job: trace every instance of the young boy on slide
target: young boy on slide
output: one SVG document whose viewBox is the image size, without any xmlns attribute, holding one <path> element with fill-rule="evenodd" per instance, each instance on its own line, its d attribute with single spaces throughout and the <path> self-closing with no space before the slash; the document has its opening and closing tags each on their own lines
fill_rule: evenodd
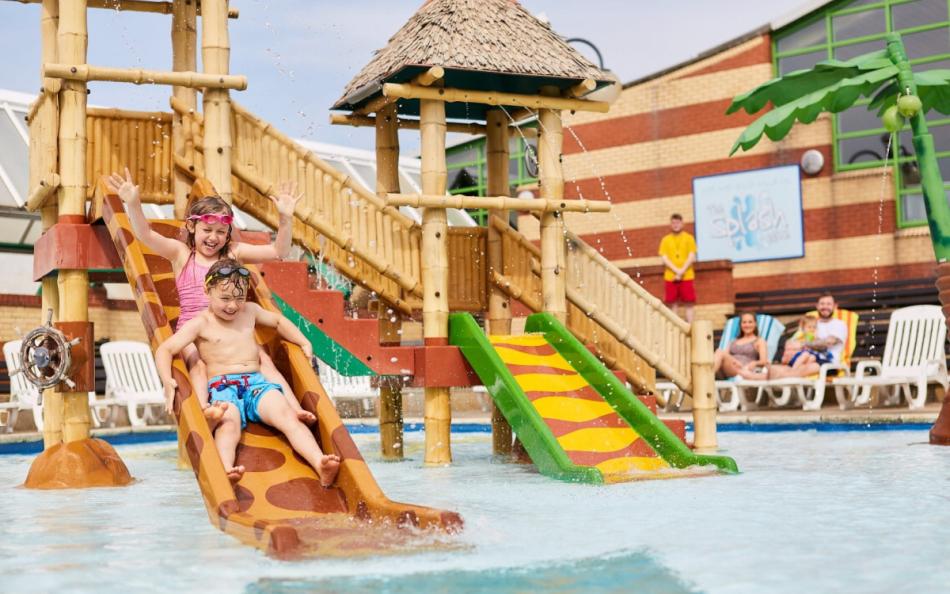
<svg viewBox="0 0 950 594">
<path fill-rule="evenodd" d="M 282 432 L 293 447 L 318 473 L 322 486 L 332 485 L 339 469 L 339 456 L 324 454 L 299 413 L 295 412 L 283 395 L 280 385 L 269 381 L 261 375 L 259 348 L 254 335 L 256 324 L 275 328 L 281 337 L 300 346 L 309 359 L 312 355 L 312 347 L 299 330 L 283 316 L 265 310 L 255 303 L 246 302 L 251 274 L 235 260 L 228 258 L 213 263 L 205 277 L 205 289 L 209 298 L 209 308 L 189 321 L 156 350 L 156 364 L 164 386 L 167 406 L 170 411 L 177 384 L 171 375 L 172 357 L 193 342 L 208 371 L 211 408 L 206 414 L 210 421 L 218 421 L 214 435 L 215 443 L 229 479 L 236 482 L 244 475 L 244 466 L 235 466 L 236 448 L 242 431 L 248 422 L 262 422 Z"/>
</svg>

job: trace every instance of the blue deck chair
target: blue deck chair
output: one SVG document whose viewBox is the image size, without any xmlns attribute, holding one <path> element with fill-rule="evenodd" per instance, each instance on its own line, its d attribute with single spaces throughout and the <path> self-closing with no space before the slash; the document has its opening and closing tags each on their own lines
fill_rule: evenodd
<svg viewBox="0 0 950 594">
<path fill-rule="evenodd" d="M 785 330 L 785 326 L 775 318 L 766 314 L 757 314 L 756 319 L 759 335 L 766 341 L 768 358 L 770 361 L 774 359 L 781 337 Z M 717 399 L 720 411 L 733 411 L 738 410 L 740 403 L 739 388 L 736 384 L 734 377 L 727 380 L 716 381 Z M 740 317 L 736 316 L 727 320 L 722 332 L 718 349 L 727 349 L 729 345 L 739 334 L 739 327 Z"/>
</svg>

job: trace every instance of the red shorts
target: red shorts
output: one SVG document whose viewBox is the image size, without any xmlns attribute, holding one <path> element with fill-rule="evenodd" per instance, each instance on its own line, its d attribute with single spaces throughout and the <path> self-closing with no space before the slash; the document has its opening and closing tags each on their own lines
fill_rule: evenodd
<svg viewBox="0 0 950 594">
<path fill-rule="evenodd" d="M 671 304 L 678 302 L 685 303 L 695 303 L 696 299 L 694 281 L 692 280 L 683 280 L 679 281 L 665 281 L 665 296 L 664 303 Z"/>
</svg>

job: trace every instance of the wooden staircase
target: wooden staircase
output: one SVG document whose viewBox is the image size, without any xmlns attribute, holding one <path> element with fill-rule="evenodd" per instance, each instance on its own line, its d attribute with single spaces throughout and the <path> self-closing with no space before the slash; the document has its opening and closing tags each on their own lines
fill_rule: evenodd
<svg viewBox="0 0 950 594">
<path fill-rule="evenodd" d="M 422 308 L 420 227 L 368 189 L 354 181 L 235 103 L 232 110 L 232 177 L 235 205 L 269 226 L 277 227 L 277 214 L 268 196 L 282 180 L 294 181 L 306 194 L 298 205 L 293 226 L 294 242 L 313 253 L 319 253 L 342 274 L 374 293 L 385 305 L 406 316 Z M 660 302 L 581 239 L 568 232 L 567 277 L 568 329 L 612 368 L 623 371 L 639 393 L 653 392 L 657 371 L 691 394 L 690 328 Z M 101 175 L 110 173 L 120 163 L 128 165 L 144 190 L 144 200 L 159 203 L 174 202 L 168 180 L 173 167 L 194 177 L 203 173 L 203 118 L 173 102 L 177 117 L 164 113 L 139 113 L 90 109 L 87 123 L 90 188 Z M 502 233 L 503 269 L 488 271 L 486 228 L 449 228 L 449 309 L 479 313 L 487 311 L 490 284 L 535 312 L 541 309 L 540 257 L 537 246 L 504 222 L 492 220 Z M 308 298 L 298 305 L 311 314 L 373 368 L 388 374 L 410 369 L 404 351 L 370 345 L 363 337 L 378 335 L 369 322 L 356 325 L 342 321 L 340 296 L 305 293 Z M 179 117 L 191 137 L 179 154 L 167 143 L 168 133 Z M 147 142 L 115 142 L 115 138 L 139 138 L 144 132 L 162 140 L 161 150 L 148 150 Z M 415 353 L 414 372 L 419 373 L 419 352 Z M 438 368 L 429 360 L 428 368 Z"/>
</svg>

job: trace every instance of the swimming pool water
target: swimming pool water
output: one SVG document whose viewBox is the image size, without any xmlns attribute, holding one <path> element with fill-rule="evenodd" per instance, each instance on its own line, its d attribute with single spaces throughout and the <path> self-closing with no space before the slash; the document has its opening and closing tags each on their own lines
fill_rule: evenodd
<svg viewBox="0 0 950 594">
<path fill-rule="evenodd" d="M 950 448 L 929 447 L 924 430 L 860 433 L 722 433 L 719 443 L 740 464 L 741 475 L 596 486 L 563 484 L 537 475 L 528 467 L 491 462 L 489 435 L 462 435 L 453 440 L 454 465 L 446 468 L 422 468 L 422 435 L 406 434 L 407 461 L 384 464 L 375 454 L 378 435 L 355 436 L 384 491 L 394 499 L 457 510 L 467 520 L 456 549 L 400 556 L 287 562 L 274 560 L 218 531 L 209 523 L 191 472 L 175 469 L 175 448 L 167 444 L 123 446 L 118 449 L 138 482 L 125 489 L 43 492 L 20 489 L 32 456 L 0 456 L 0 592 L 250 592 L 255 593 L 346 592 L 619 592 L 658 593 L 947 592 L 950 575 Z"/>
</svg>

